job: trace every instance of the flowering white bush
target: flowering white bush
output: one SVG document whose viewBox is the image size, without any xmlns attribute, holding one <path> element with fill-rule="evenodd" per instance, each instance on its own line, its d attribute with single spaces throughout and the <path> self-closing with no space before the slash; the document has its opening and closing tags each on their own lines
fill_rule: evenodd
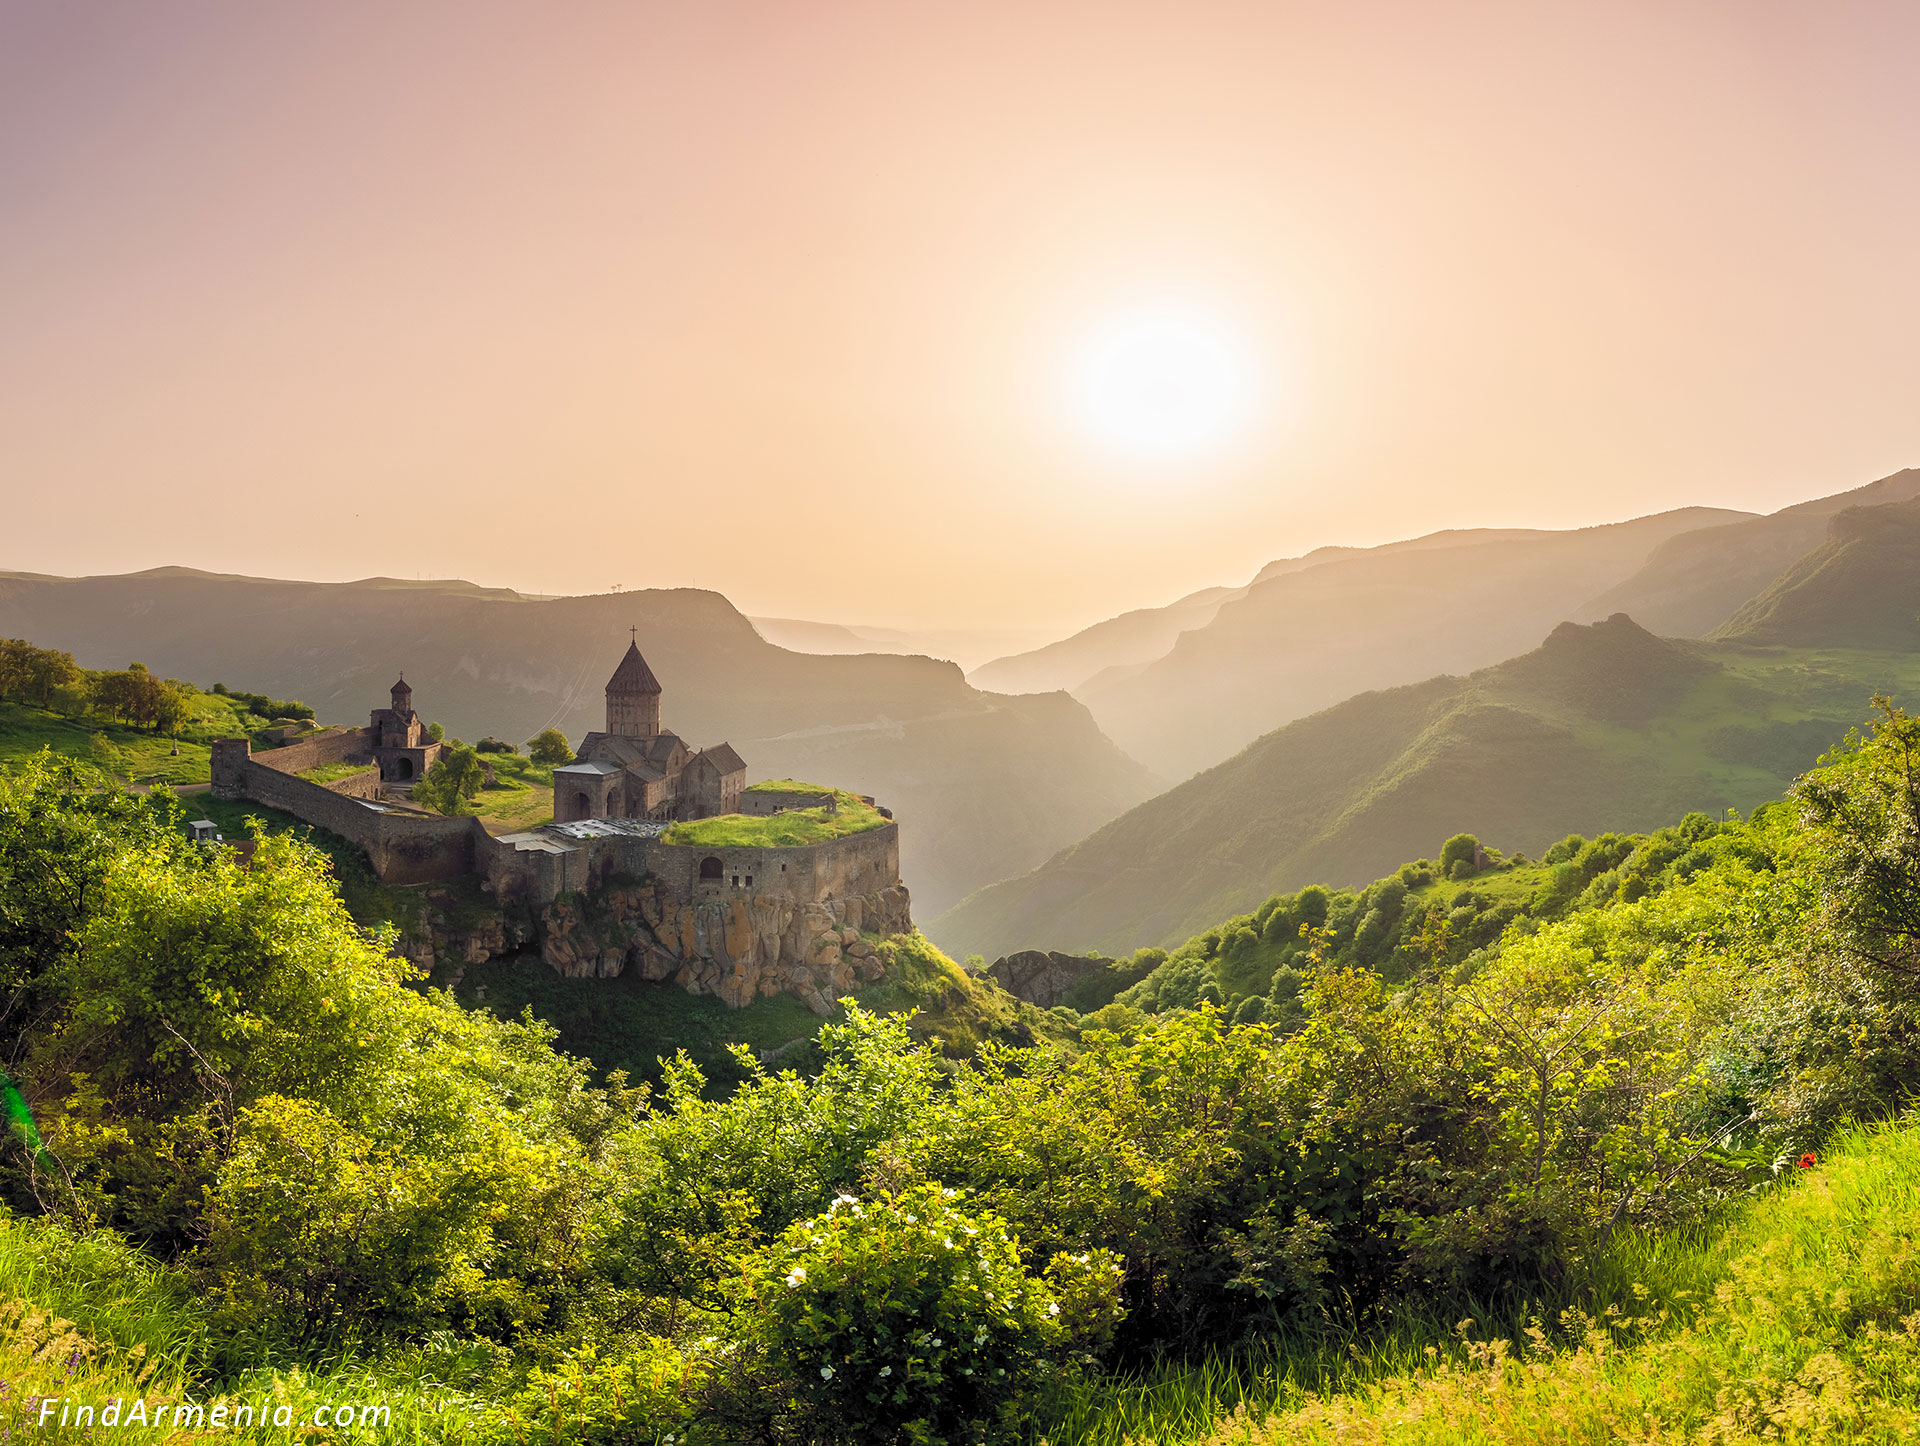
<svg viewBox="0 0 1920 1446">
<path fill-rule="evenodd" d="M 955 1443 L 980 1436 L 1030 1378 L 1047 1352 L 1065 1339 L 1060 1305 L 1047 1283 L 1024 1274 L 1016 1241 L 997 1216 L 963 1214 L 956 1192 L 925 1185 L 896 1195 L 863 1199 L 841 1194 L 822 1216 L 794 1225 L 761 1257 L 750 1277 L 752 1331 L 797 1427 L 813 1441 Z"/>
</svg>

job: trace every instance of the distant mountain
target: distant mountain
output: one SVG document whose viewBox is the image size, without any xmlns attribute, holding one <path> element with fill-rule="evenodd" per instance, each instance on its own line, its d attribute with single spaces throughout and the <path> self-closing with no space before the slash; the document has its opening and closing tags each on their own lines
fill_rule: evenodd
<svg viewBox="0 0 1920 1446">
<path fill-rule="evenodd" d="M 1008 698 L 971 689 L 955 664 L 908 656 L 810 656 L 775 648 L 719 594 L 690 589 L 537 600 L 464 582 L 324 584 L 222 576 L 171 568 L 136 575 L 74 579 L 0 575 L 0 633 L 71 651 L 84 666 L 123 667 L 130 661 L 207 686 L 217 680 L 311 703 L 326 721 L 361 722 L 403 670 L 422 712 L 457 736 L 523 740 L 551 724 L 575 740 L 602 723 L 604 685 L 636 626 L 645 655 L 664 686 L 664 722 L 696 745 L 729 740 L 743 753 L 752 778 L 801 776 L 875 795 L 902 818 L 903 873 L 927 916 L 988 881 L 1029 869 L 1067 842 L 1139 802 L 1162 784 L 1105 739 L 1083 707 L 1063 694 Z"/>
<path fill-rule="evenodd" d="M 776 646 L 797 652 L 833 655 L 867 653 L 916 655 L 955 662 L 967 670 L 1012 648 L 1025 648 L 1052 636 L 1043 628 L 910 629 L 830 623 L 784 618 L 756 617 L 749 619 L 762 637 Z"/>
<path fill-rule="evenodd" d="M 1849 507 L 1904 502 L 1920 496 L 1920 469 L 1908 469 L 1851 491 L 1813 500 L 1767 515 L 1678 535 L 1656 548 L 1643 567 L 1572 614 L 1583 622 L 1624 610 L 1652 631 L 1665 636 L 1707 637 L 1824 538 L 1830 520 Z"/>
<path fill-rule="evenodd" d="M 1860 551 L 1860 533 L 1896 536 L 1889 519 L 1849 512 L 1836 519 L 1832 553 L 1756 612 L 1747 630 L 1717 642 L 1659 639 L 1622 614 L 1588 626 L 1561 624 L 1532 652 L 1480 671 L 1361 695 L 1273 732 L 1238 754 L 1111 822 L 1026 876 L 983 889 L 926 926 L 949 952 L 1000 955 L 1024 948 L 1121 953 L 1147 943 L 1168 946 L 1275 893 L 1315 882 L 1357 886 L 1421 855 L 1433 857 L 1446 837 L 1465 830 L 1504 850 L 1537 854 L 1565 834 L 1655 828 L 1694 810 L 1748 809 L 1774 796 L 1864 716 L 1871 692 L 1920 688 L 1920 652 L 1894 626 L 1920 572 L 1920 531 L 1911 508 L 1899 510 L 1899 543 Z M 1863 602 L 1889 573 L 1902 576 L 1901 595 L 1862 636 Z M 1898 651 L 1864 652 L 1852 645 L 1869 639 Z M 1794 648 L 1755 646 L 1762 637 L 1794 641 Z"/>
<path fill-rule="evenodd" d="M 1625 611 L 1658 635 L 1705 637 L 1820 541 L 1831 518 L 1851 506 L 1900 502 L 1920 495 L 1920 469 L 1912 469 L 1847 492 L 1795 505 L 1765 517 L 1702 507 L 1576 532 L 1494 529 L 1444 532 L 1373 548 L 1331 547 L 1270 563 L 1246 586 L 1208 589 L 1161 608 L 1132 611 L 1035 650 L 985 663 L 968 674 L 974 686 L 1010 693 L 1065 688 L 1090 707 L 1107 735 L 1156 771 L 1176 778 L 1219 761 L 1260 733 L 1359 691 L 1485 666 L 1527 647 L 1558 620 L 1591 621 Z"/>
<path fill-rule="evenodd" d="M 1444 532 L 1370 548 L 1326 546 L 1301 556 L 1281 559 L 1266 564 L 1247 587 L 1208 587 L 1162 607 L 1133 610 L 1031 651 L 1000 658 L 969 670 L 969 682 L 989 691 L 1015 693 L 1079 689 L 1098 676 L 1107 684 L 1135 674 L 1166 654 L 1185 632 L 1208 625 L 1224 605 L 1246 597 L 1249 588 L 1287 574 L 1348 558 L 1539 536 L 1536 531 L 1488 529 Z"/>
<path fill-rule="evenodd" d="M 1148 663 L 1164 655 L 1182 633 L 1210 622 L 1223 604 L 1245 595 L 1246 589 L 1218 587 L 1196 592 L 1163 607 L 1134 610 L 1106 620 L 1076 634 L 1033 651 L 999 658 L 969 672 L 969 683 L 983 690 L 1013 694 L 1075 689 L 1105 670 L 1120 666 Z"/>
<path fill-rule="evenodd" d="M 1790 566 L 1762 592 L 1742 606 L 1714 636 L 1757 646 L 1819 647 L 1840 639 L 1860 648 L 1920 650 L 1920 499 L 1885 505 L 1852 508 L 1831 519 L 1825 541 Z M 1920 482 L 1920 472 L 1908 474 Z"/>
<path fill-rule="evenodd" d="M 1166 655 L 1146 665 L 1111 669 L 1073 690 L 1116 743 L 1156 772 L 1176 779 L 1220 761 L 1276 725 L 1318 711 L 1356 693 L 1489 665 L 1531 646 L 1557 622 L 1573 616 L 1590 598 L 1636 571 L 1668 538 L 1747 516 L 1715 509 L 1690 508 L 1606 526 L 1562 532 L 1446 532 L 1409 543 L 1350 553 L 1272 573 L 1220 608 L 1209 624 L 1180 634 Z"/>
</svg>

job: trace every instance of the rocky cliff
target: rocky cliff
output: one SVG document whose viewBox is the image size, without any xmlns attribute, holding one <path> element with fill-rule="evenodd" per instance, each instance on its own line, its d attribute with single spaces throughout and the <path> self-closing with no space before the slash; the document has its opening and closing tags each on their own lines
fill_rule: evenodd
<svg viewBox="0 0 1920 1446">
<path fill-rule="evenodd" d="M 1027 950 L 998 959 L 984 972 L 1015 997 L 1046 1008 L 1070 1003 L 1074 987 L 1086 979 L 1104 974 L 1113 968 L 1113 961 L 1103 956 L 1082 957 L 1051 951 Z"/>
<path fill-rule="evenodd" d="M 672 982 L 693 993 L 710 993 L 734 1008 L 779 992 L 795 995 L 821 1016 L 832 1013 L 837 997 L 879 977 L 883 967 L 861 934 L 888 935 L 912 930 L 908 890 L 899 884 L 878 892 L 813 903 L 755 896 L 688 903 L 672 898 L 666 888 L 645 883 L 608 888 L 589 899 L 567 895 L 541 912 L 541 952 L 548 965 L 567 978 L 614 977 L 633 967 L 646 979 Z"/>
<path fill-rule="evenodd" d="M 423 915 L 401 933 L 396 950 L 423 970 L 454 975 L 464 966 L 536 948 L 546 963 L 564 978 L 612 978 L 634 969 L 642 979 L 674 983 L 694 994 L 712 994 L 734 1008 L 781 992 L 795 995 L 821 1016 L 832 1014 L 837 998 L 881 976 L 884 967 L 862 934 L 885 936 L 913 931 L 909 895 L 904 885 L 809 905 L 768 897 L 740 897 L 690 904 L 672 897 L 666 887 L 643 882 L 610 885 L 591 896 L 567 895 L 539 911 L 479 909 L 445 889 L 425 891 Z"/>
</svg>

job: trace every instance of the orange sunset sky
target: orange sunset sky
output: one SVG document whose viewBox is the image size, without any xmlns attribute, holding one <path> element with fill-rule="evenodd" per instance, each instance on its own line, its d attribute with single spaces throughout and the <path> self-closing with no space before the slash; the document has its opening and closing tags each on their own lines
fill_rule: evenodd
<svg viewBox="0 0 1920 1446">
<path fill-rule="evenodd" d="M 285 577 L 456 576 L 543 593 L 695 584 L 721 590 L 747 612 L 873 624 L 1069 628 L 1210 584 L 1243 582 L 1263 562 L 1329 542 L 1371 543 L 1456 525 L 1575 526 L 1695 503 L 1767 510 L 1920 462 L 1920 5 L 1659 0 L 1127 4 L 792 0 L 547 4 L 0 1 L 0 568 L 75 575 L 177 564 Z"/>
</svg>

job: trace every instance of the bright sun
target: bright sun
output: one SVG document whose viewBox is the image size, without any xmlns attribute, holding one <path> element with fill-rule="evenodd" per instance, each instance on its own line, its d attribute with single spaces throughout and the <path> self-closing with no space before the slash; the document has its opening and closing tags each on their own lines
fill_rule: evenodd
<svg viewBox="0 0 1920 1446">
<path fill-rule="evenodd" d="M 1075 423 L 1095 442 L 1111 452 L 1139 461 L 1159 463 L 1193 460 L 1217 451 L 1238 438 L 1253 418 L 1257 389 L 1255 359 L 1241 336 L 1218 314 L 1192 306 L 1156 305 L 1114 315 L 1084 336 L 1070 357 L 1067 379 L 1068 400 Z"/>
</svg>

